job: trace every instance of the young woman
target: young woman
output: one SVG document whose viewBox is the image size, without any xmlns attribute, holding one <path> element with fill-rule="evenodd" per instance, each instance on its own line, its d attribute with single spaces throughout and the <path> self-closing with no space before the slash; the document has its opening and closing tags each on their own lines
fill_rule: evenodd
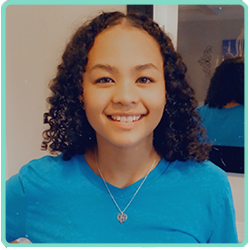
<svg viewBox="0 0 250 250">
<path fill-rule="evenodd" d="M 23 167 L 18 174 L 10 178 L 7 183 L 7 241 L 10 242 L 20 237 L 25 237 L 34 243 L 192 243 L 237 242 L 234 210 L 231 192 L 226 173 L 207 160 L 209 146 L 200 142 L 204 134 L 199 124 L 200 118 L 196 111 L 196 104 L 193 91 L 185 80 L 186 67 L 174 49 L 171 41 L 155 22 L 143 16 L 114 12 L 102 14 L 83 26 L 76 32 L 67 46 L 56 76 L 51 86 L 53 94 L 48 100 L 51 106 L 49 112 L 45 114 L 45 122 L 51 127 L 44 132 L 43 149 L 49 148 L 52 153 L 61 152 L 58 156 L 48 156 L 32 161 Z"/>
</svg>

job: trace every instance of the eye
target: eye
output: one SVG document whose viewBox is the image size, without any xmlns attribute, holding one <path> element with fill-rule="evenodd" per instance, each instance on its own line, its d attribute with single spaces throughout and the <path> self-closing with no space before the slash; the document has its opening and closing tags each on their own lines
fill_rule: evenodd
<svg viewBox="0 0 250 250">
<path fill-rule="evenodd" d="M 96 83 L 109 83 L 114 82 L 111 78 L 105 77 L 101 78 L 100 78 L 96 80 Z"/>
<path fill-rule="evenodd" d="M 136 82 L 139 83 L 146 84 L 152 82 L 153 82 L 153 80 L 147 77 L 140 77 L 139 80 L 138 78 Z"/>
</svg>

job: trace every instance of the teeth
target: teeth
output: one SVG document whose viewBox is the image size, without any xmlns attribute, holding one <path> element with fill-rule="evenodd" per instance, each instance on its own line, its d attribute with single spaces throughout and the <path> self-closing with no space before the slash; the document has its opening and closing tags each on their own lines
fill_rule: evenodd
<svg viewBox="0 0 250 250">
<path fill-rule="evenodd" d="M 132 122 L 133 121 L 133 117 L 132 116 L 128 116 L 130 117 L 127 117 L 127 122 Z"/>
<path fill-rule="evenodd" d="M 112 119 L 118 121 L 120 121 L 121 117 L 119 116 L 112 116 Z"/>
<path fill-rule="evenodd" d="M 120 120 L 122 122 L 127 122 L 127 118 L 123 116 L 122 116 Z"/>
<path fill-rule="evenodd" d="M 112 120 L 123 122 L 131 122 L 139 120 L 141 116 L 139 115 L 137 116 L 111 116 Z"/>
</svg>

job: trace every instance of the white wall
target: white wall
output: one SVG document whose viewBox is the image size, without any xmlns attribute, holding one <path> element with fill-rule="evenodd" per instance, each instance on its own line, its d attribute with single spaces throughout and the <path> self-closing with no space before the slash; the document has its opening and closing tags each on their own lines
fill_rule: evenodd
<svg viewBox="0 0 250 250">
<path fill-rule="evenodd" d="M 163 29 L 168 35 L 171 39 L 175 48 L 177 48 L 177 42 L 178 22 L 178 5 L 154 5 L 153 14 L 154 21 L 156 21 Z"/>
<path fill-rule="evenodd" d="M 8 178 L 19 171 L 20 167 L 32 159 L 42 157 L 45 153 L 40 150 L 42 139 L 42 132 L 45 128 L 43 124 L 43 113 L 47 110 L 45 101 L 49 94 L 48 85 L 49 81 L 53 78 L 56 72 L 56 68 L 60 61 L 60 58 L 69 39 L 72 34 L 82 23 L 98 14 L 103 10 L 111 11 L 116 10 L 126 12 L 126 5 L 92 5 L 94 6 L 75 5 L 9 5 L 6 10 L 6 138 L 7 142 L 6 149 L 7 154 L 6 159 L 6 177 Z"/>
</svg>

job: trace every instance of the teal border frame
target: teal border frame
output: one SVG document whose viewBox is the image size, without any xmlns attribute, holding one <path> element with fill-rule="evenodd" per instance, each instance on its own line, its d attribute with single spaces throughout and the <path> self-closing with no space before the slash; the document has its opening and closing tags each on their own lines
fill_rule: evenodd
<svg viewBox="0 0 250 250">
<path fill-rule="evenodd" d="M 6 171 L 5 167 L 6 159 L 6 94 L 6 65 L 5 67 L 6 55 L 5 49 L 6 47 L 6 43 L 5 39 L 6 35 L 6 8 L 10 5 L 99 5 L 97 4 L 108 5 L 118 5 L 116 0 L 108 0 L 103 3 L 99 0 L 92 0 L 90 4 L 88 4 L 86 0 L 31 0 L 10 0 L 2 3 L 1 14 L 1 37 L 2 41 L 1 46 L 1 50 L 2 54 L 1 59 L 1 119 L 1 167 L 1 223 L 1 242 L 7 247 L 184 247 L 243 247 L 248 243 L 248 167 L 248 108 L 248 32 L 248 8 L 247 4 L 240 0 L 186 0 L 139 0 L 136 1 L 132 0 L 120 0 L 119 5 L 126 4 L 139 4 L 146 5 L 144 4 L 165 5 L 179 5 L 183 4 L 188 5 L 204 4 L 211 5 L 226 5 L 230 4 L 243 6 L 244 10 L 245 52 L 245 128 L 245 162 L 244 195 L 244 221 L 245 219 L 244 230 L 245 237 L 243 243 L 223 244 L 224 243 L 216 244 L 175 244 L 165 243 L 141 244 L 142 243 L 133 244 L 128 243 L 122 244 L 96 244 L 94 243 L 90 244 L 66 243 L 60 244 L 38 243 L 28 244 L 24 243 L 18 244 L 10 244 L 5 239 L 6 228 L 5 227 L 5 181 Z"/>
</svg>

